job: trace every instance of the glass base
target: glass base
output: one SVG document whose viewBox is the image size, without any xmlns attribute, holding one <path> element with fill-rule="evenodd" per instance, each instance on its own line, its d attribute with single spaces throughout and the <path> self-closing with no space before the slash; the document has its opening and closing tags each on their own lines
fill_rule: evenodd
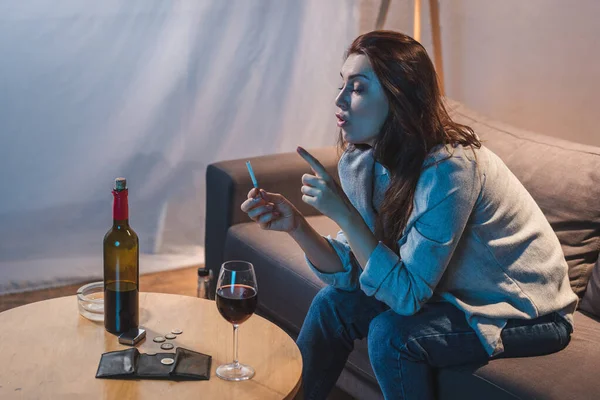
<svg viewBox="0 0 600 400">
<path fill-rule="evenodd" d="M 241 381 L 251 379 L 255 373 L 254 369 L 250 366 L 243 364 L 226 364 L 219 366 L 216 370 L 216 374 L 219 378 L 230 381 Z"/>
</svg>

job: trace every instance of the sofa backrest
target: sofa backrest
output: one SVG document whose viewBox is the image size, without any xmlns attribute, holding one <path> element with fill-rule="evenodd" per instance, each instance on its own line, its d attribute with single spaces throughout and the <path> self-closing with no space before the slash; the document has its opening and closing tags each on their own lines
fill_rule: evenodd
<svg viewBox="0 0 600 400">
<path fill-rule="evenodd" d="M 540 207 L 556 233 L 561 244 L 569 267 L 569 277 L 573 290 L 579 297 L 583 296 L 594 266 L 599 259 L 600 243 L 600 147 L 578 144 L 516 128 L 483 116 L 452 100 L 447 100 L 448 110 L 454 121 L 470 126 L 480 138 L 485 146 L 499 156 L 530 193 Z"/>
</svg>

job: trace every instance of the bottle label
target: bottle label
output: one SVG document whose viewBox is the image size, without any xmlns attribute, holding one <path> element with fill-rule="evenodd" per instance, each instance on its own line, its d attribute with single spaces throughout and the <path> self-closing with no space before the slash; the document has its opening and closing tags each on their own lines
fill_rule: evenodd
<svg viewBox="0 0 600 400">
<path fill-rule="evenodd" d="M 113 220 L 128 220 L 128 189 L 119 191 L 113 190 L 112 192 L 114 197 L 113 208 Z"/>
</svg>

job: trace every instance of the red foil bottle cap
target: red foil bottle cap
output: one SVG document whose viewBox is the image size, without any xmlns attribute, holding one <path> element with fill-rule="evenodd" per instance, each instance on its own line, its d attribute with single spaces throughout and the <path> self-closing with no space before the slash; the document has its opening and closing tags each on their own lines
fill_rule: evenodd
<svg viewBox="0 0 600 400">
<path fill-rule="evenodd" d="M 122 220 L 128 220 L 128 191 L 125 178 L 116 178 L 115 181 L 115 188 L 112 192 L 114 198 L 113 203 L 113 219 L 121 221 Z"/>
</svg>

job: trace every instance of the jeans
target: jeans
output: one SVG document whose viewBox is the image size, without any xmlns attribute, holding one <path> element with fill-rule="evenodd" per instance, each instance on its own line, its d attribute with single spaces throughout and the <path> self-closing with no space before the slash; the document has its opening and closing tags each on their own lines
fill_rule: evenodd
<svg viewBox="0 0 600 400">
<path fill-rule="evenodd" d="M 367 337 L 369 357 L 378 382 L 386 399 L 435 399 L 435 389 L 433 369 L 472 363 L 486 363 L 490 358 L 473 329 L 468 325 L 464 312 L 449 303 L 441 302 L 426 303 L 419 312 L 410 316 L 398 315 L 383 303 L 359 290 L 348 292 L 328 286 L 321 290 L 313 300 L 297 340 L 303 360 L 302 376 L 305 399 L 325 399 L 335 384 L 354 345 L 354 340 Z M 501 334 L 505 351 L 494 358 L 532 356 L 552 353 L 561 350 L 568 344 L 572 330 L 570 324 L 555 312 L 532 320 L 509 320 Z"/>
</svg>

